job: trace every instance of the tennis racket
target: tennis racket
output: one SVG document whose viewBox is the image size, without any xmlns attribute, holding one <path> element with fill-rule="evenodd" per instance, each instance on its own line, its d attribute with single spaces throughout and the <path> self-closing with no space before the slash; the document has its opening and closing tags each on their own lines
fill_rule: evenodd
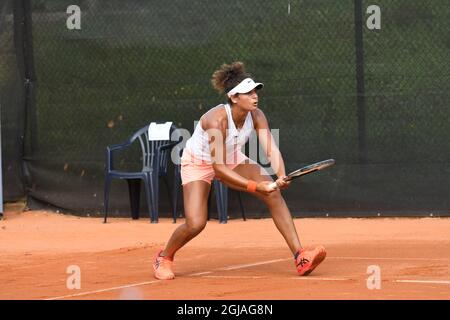
<svg viewBox="0 0 450 320">
<path fill-rule="evenodd" d="M 300 177 L 329 167 L 335 164 L 335 160 L 333 159 L 330 159 L 315 163 L 314 163 L 296 170 L 290 173 L 286 176 L 285 181 L 289 181 Z M 273 190 L 277 188 L 277 186 L 276 182 L 274 182 L 269 185 Z"/>
</svg>

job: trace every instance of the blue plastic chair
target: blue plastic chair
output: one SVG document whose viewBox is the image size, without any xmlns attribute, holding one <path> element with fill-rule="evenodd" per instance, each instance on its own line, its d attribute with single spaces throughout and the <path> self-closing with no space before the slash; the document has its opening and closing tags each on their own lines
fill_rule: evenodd
<svg viewBox="0 0 450 320">
<path fill-rule="evenodd" d="M 219 219 L 219 223 L 227 223 L 228 217 L 228 187 L 217 179 L 214 179 L 213 182 L 214 192 L 216 196 L 216 200 Z M 243 220 L 246 221 L 246 218 L 244 209 L 241 196 L 241 192 L 233 190 L 237 193 L 238 199 Z M 211 203 L 209 202 L 208 217 L 209 219 L 209 215 Z"/>
<path fill-rule="evenodd" d="M 159 178 L 163 177 L 170 196 L 170 189 L 167 180 L 167 174 L 168 162 L 170 151 L 180 141 L 162 140 L 149 141 L 148 131 L 149 125 L 147 125 L 133 134 L 125 143 L 108 146 L 106 152 L 106 173 L 104 195 L 104 202 L 105 210 L 104 223 L 106 223 L 108 212 L 109 194 L 111 182 L 113 178 L 127 180 L 129 188 L 130 201 L 132 214 L 133 219 L 137 219 L 139 215 L 140 181 L 144 182 L 146 196 L 149 215 L 152 223 L 157 223 L 159 214 L 158 203 L 159 205 Z M 142 153 L 142 169 L 138 172 L 133 172 L 119 171 L 114 169 L 114 152 L 125 149 L 134 143 L 137 140 L 139 140 Z M 177 129 L 173 124 L 170 129 L 170 134 Z"/>
<path fill-rule="evenodd" d="M 178 164 L 174 165 L 174 180 L 173 184 L 174 186 L 173 191 L 174 189 L 172 203 L 173 203 L 172 210 L 173 223 L 176 223 L 177 218 L 178 214 L 178 200 L 181 193 L 181 182 L 182 184 L 181 177 L 181 164 Z M 181 149 L 179 153 L 180 158 L 180 160 L 183 152 L 183 149 Z"/>
</svg>

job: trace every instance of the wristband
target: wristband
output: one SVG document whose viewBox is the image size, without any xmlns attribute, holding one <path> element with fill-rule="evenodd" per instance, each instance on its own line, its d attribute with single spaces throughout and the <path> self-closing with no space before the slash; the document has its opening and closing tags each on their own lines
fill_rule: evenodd
<svg viewBox="0 0 450 320">
<path fill-rule="evenodd" d="M 253 181 L 254 180 L 249 180 L 247 184 L 247 190 L 250 192 L 256 192 L 257 188 L 257 182 Z"/>
</svg>

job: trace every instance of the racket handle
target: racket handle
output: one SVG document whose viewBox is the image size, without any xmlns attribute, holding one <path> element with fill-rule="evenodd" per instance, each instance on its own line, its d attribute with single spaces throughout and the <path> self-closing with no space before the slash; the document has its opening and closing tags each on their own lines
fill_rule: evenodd
<svg viewBox="0 0 450 320">
<path fill-rule="evenodd" d="M 273 190 L 277 189 L 278 187 L 276 182 L 274 182 L 270 184 L 269 187 Z"/>
</svg>

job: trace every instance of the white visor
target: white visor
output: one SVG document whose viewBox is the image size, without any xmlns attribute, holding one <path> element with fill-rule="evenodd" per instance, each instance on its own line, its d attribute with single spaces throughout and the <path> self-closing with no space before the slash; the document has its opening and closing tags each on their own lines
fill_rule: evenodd
<svg viewBox="0 0 450 320">
<path fill-rule="evenodd" d="M 235 87 L 226 94 L 230 97 L 235 94 L 240 93 L 247 93 L 251 91 L 256 88 L 259 89 L 265 86 L 261 83 L 256 83 L 250 78 L 246 78 Z"/>
</svg>

